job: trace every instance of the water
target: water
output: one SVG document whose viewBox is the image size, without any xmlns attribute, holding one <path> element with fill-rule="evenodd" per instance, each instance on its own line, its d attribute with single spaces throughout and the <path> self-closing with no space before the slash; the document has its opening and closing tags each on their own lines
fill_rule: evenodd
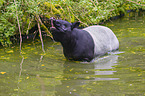
<svg viewBox="0 0 145 96">
<path fill-rule="evenodd" d="M 45 38 L 44 42 L 46 54 L 42 52 L 40 40 L 35 39 L 35 43 L 29 41 L 25 41 L 22 46 L 22 55 L 20 55 L 19 50 L 19 45 L 14 45 L 9 48 L 0 48 L 0 96 L 145 96 L 145 26 L 145 18 L 144 16 L 145 12 L 139 13 L 141 14 L 135 13 L 131 13 L 126 17 L 120 18 L 120 19 L 105 23 L 104 25 L 112 29 L 118 38 L 120 43 L 120 47 L 119 51 L 111 52 L 109 54 L 95 59 L 94 62 L 89 63 L 83 62 L 77 62 L 67 61 L 63 55 L 62 50 L 60 43 L 54 43 L 49 39 Z"/>
</svg>

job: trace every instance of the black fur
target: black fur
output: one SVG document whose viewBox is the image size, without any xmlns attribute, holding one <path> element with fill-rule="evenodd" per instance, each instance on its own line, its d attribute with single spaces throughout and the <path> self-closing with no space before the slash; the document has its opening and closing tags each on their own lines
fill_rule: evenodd
<svg viewBox="0 0 145 96">
<path fill-rule="evenodd" d="M 70 23 L 66 21 L 62 20 L 53 20 L 53 23 L 51 28 L 50 29 L 50 30 L 52 33 L 54 40 L 61 43 L 63 47 L 63 52 L 66 58 L 70 60 L 81 61 L 91 61 L 93 59 L 94 55 L 94 42 L 90 34 L 84 30 L 78 29 L 76 28 L 79 26 L 80 22 Z"/>
</svg>

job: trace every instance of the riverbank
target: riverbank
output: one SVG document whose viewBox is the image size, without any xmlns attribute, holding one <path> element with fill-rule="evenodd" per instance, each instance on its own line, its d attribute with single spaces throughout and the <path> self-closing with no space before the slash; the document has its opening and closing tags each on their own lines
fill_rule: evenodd
<svg viewBox="0 0 145 96">
<path fill-rule="evenodd" d="M 123 14 L 126 15 L 128 9 L 129 10 L 139 11 L 140 9 L 145 10 L 145 4 L 144 0 L 137 1 L 131 0 L 119 0 L 121 1 L 115 0 L 100 1 L 86 0 L 72 0 L 74 1 L 66 0 L 52 0 L 54 1 L 48 0 L 37 0 L 34 2 L 33 0 L 25 1 L 16 1 L 11 0 L 7 1 L 2 1 L 0 4 L 1 5 L 0 10 L 1 10 L 0 17 L 0 31 L 1 29 L 0 36 L 0 41 L 1 45 L 6 46 L 10 46 L 8 45 L 12 44 L 11 37 L 15 41 L 20 41 L 20 45 L 22 41 L 22 35 L 28 35 L 38 33 L 39 33 L 42 42 L 42 38 L 41 33 L 47 33 L 47 36 L 52 37 L 50 32 L 49 31 L 50 23 L 40 17 L 44 16 L 48 18 L 52 17 L 59 18 L 66 20 L 70 22 L 80 21 L 81 22 L 81 26 L 86 26 L 94 24 L 99 24 L 100 22 L 104 22 L 109 19 L 113 17 L 119 16 Z M 32 30 L 36 24 L 37 26 L 36 30 Z"/>
</svg>

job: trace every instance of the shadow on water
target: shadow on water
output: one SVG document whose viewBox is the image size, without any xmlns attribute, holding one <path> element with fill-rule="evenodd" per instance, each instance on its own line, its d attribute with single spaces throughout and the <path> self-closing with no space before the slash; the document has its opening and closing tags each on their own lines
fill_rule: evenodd
<svg viewBox="0 0 145 96">
<path fill-rule="evenodd" d="M 86 85 L 87 85 L 87 82 L 94 81 L 112 80 L 118 80 L 119 78 L 101 77 L 102 75 L 106 76 L 107 75 L 113 75 L 116 71 L 111 69 L 115 68 L 113 66 L 117 65 L 118 57 L 118 55 L 116 54 L 110 54 L 110 55 L 99 57 L 101 58 L 98 58 L 91 63 L 83 63 L 65 62 L 64 65 L 63 76 L 63 80 L 61 80 L 61 85 L 56 86 L 56 96 L 70 96 L 68 95 L 76 96 L 80 96 L 76 91 L 80 90 L 81 86 Z M 115 51 L 114 53 L 116 53 Z"/>
</svg>

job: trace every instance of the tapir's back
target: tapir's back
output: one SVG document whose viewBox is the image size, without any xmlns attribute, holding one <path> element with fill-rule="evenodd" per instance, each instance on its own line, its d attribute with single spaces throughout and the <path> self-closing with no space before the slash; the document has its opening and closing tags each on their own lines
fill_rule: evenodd
<svg viewBox="0 0 145 96">
<path fill-rule="evenodd" d="M 92 37 L 94 41 L 95 46 L 94 50 L 94 54 L 95 56 L 99 55 L 104 54 L 109 51 L 115 50 L 119 48 L 119 43 L 117 38 L 113 32 L 112 31 L 112 30 L 106 27 L 98 25 L 93 25 L 95 26 L 92 26 L 82 29 L 88 32 Z"/>
</svg>

